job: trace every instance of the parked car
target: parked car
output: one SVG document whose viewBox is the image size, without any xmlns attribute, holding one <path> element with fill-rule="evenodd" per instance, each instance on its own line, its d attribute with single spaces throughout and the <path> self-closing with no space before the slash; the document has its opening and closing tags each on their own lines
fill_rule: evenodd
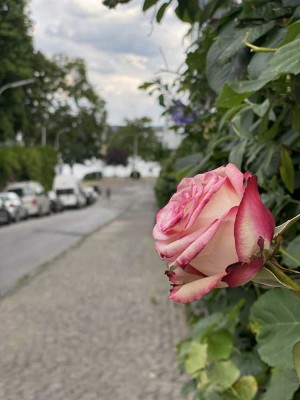
<svg viewBox="0 0 300 400">
<path fill-rule="evenodd" d="M 50 205 L 51 211 L 56 213 L 58 212 L 62 212 L 64 208 L 64 206 L 61 200 L 57 194 L 53 191 L 49 191 L 48 194 L 48 196 L 50 200 Z"/>
<path fill-rule="evenodd" d="M 23 182 L 18 182 L 10 184 L 6 188 L 6 192 L 13 192 L 17 194 L 22 200 L 24 206 L 27 212 L 27 216 L 39 216 L 46 215 L 50 214 L 50 201 L 43 187 L 40 183 L 32 181 L 27 181 Z"/>
<path fill-rule="evenodd" d="M 2 200 L 0 198 L 0 224 L 9 224 L 11 221 L 10 215 L 4 204 Z"/>
<path fill-rule="evenodd" d="M 18 221 L 26 218 L 27 216 L 27 211 L 23 204 L 22 200 L 20 198 L 16 193 L 12 192 L 3 192 L 1 193 L 0 194 L 0 198 L 4 204 L 4 205 L 6 209 L 9 213 L 10 215 L 10 219 L 13 221 Z"/>
<path fill-rule="evenodd" d="M 54 180 L 53 189 L 65 208 L 70 207 L 80 208 L 86 205 L 86 199 L 84 195 L 81 187 L 73 176 L 69 176 L 57 175 Z"/>
<path fill-rule="evenodd" d="M 83 192 L 85 196 L 86 200 L 86 204 L 89 205 L 93 204 L 96 200 L 97 200 L 98 196 L 93 187 L 83 187 Z"/>
</svg>

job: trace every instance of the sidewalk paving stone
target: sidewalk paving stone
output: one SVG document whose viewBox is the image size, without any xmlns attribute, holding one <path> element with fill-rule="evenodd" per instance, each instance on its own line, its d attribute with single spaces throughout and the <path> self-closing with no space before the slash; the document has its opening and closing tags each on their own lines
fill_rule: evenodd
<svg viewBox="0 0 300 400">
<path fill-rule="evenodd" d="M 151 186 L 142 186 L 129 209 L 117 219 L 87 238 L 82 243 L 59 258 L 27 285 L 12 295 L 1 300 L 0 305 L 1 324 L 0 329 L 0 400 L 179 400 L 183 398 L 180 392 L 184 378 L 179 375 L 175 358 L 175 346 L 187 333 L 183 306 L 173 303 L 167 299 L 169 289 L 167 280 L 164 276 L 164 266 L 155 253 L 151 234 L 154 215 L 154 201 Z"/>
</svg>

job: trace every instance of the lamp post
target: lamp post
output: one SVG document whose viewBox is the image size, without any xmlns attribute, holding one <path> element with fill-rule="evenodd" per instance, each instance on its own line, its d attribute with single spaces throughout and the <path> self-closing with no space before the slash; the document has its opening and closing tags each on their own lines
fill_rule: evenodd
<svg viewBox="0 0 300 400">
<path fill-rule="evenodd" d="M 133 146 L 133 154 L 132 173 L 132 178 L 135 179 L 139 179 L 140 175 L 140 174 L 136 169 L 136 164 L 138 155 L 139 145 L 139 136 L 143 135 L 143 132 L 137 132 L 134 137 Z"/>
<path fill-rule="evenodd" d="M 55 149 L 56 149 L 58 153 L 59 151 L 59 142 L 61 134 L 65 133 L 70 131 L 69 128 L 64 128 L 62 129 L 56 133 L 55 140 Z"/>
<path fill-rule="evenodd" d="M 139 141 L 138 141 L 140 133 L 136 133 L 134 137 L 133 146 L 133 162 L 132 169 L 134 173 L 136 168 L 136 163 L 138 155 L 138 147 Z"/>
<path fill-rule="evenodd" d="M 6 90 L 10 88 L 15 88 L 21 86 L 27 85 L 33 83 L 34 81 L 34 79 L 25 79 L 27 80 L 22 80 L 6 84 L 0 88 L 0 95 Z"/>
</svg>

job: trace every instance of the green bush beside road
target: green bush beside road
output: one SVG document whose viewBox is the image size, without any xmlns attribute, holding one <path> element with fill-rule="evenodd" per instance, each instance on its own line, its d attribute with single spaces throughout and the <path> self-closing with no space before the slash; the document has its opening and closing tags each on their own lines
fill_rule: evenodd
<svg viewBox="0 0 300 400">
<path fill-rule="evenodd" d="M 0 148 L 0 187 L 3 189 L 7 183 L 15 181 L 32 180 L 38 181 L 44 186 L 46 190 L 50 190 L 52 187 L 53 180 L 55 173 L 55 166 L 57 162 L 57 155 L 55 150 L 50 147 L 38 147 L 28 148 L 15 147 L 11 148 Z"/>
</svg>

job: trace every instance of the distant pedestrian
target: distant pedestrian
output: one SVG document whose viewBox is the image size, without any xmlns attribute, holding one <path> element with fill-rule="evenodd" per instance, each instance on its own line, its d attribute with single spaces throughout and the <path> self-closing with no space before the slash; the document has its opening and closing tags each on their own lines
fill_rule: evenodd
<svg viewBox="0 0 300 400">
<path fill-rule="evenodd" d="M 109 199 L 111 196 L 111 190 L 109 186 L 107 189 L 106 187 L 106 197 Z"/>
</svg>

